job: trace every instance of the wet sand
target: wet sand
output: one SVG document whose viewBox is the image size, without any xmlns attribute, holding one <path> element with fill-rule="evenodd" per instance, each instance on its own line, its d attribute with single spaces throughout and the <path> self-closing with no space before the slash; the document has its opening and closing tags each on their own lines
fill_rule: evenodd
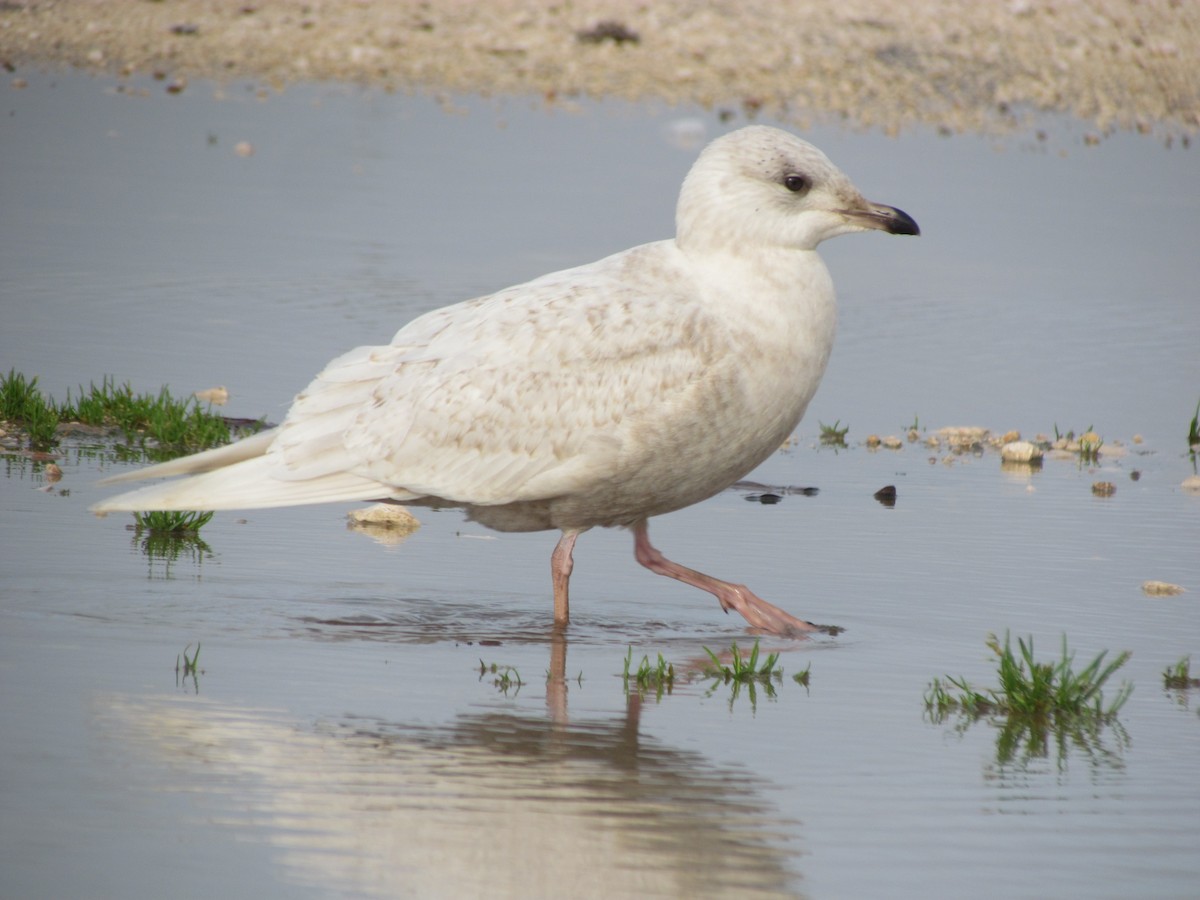
<svg viewBox="0 0 1200 900">
<path fill-rule="evenodd" d="M 894 131 L 921 125 L 948 131 L 1002 131 L 1028 126 L 1030 114 L 1041 111 L 1074 115 L 1092 127 L 1188 136 L 1200 127 L 1200 4 L 1186 0 L 1016 0 L 982 3 L 936 0 L 905 4 L 860 0 L 797 2 L 762 0 L 735 3 L 645 2 L 412 2 L 369 3 L 364 0 L 179 0 L 108 3 L 91 0 L 34 0 L 0 4 L 0 60 L 19 87 L 23 68 L 66 65 L 124 76 L 155 74 L 175 90 L 185 89 L 188 78 L 253 78 L 280 88 L 295 80 L 363 83 L 393 89 L 542 97 L 554 101 L 586 96 L 701 104 L 738 117 L 766 113 L 802 125 L 821 120 Z"/>
</svg>

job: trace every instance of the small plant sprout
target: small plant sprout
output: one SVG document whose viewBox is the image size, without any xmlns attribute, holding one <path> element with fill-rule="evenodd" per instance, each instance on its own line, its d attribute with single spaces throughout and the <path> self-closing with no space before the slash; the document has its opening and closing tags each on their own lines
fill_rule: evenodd
<svg viewBox="0 0 1200 900">
<path fill-rule="evenodd" d="M 1189 448 L 1194 452 L 1200 448 L 1200 401 L 1198 401 L 1195 413 L 1190 421 L 1187 440 Z"/>
<path fill-rule="evenodd" d="M 779 653 L 772 653 L 759 665 L 760 646 L 757 639 L 749 654 L 743 657 L 736 643 L 732 643 L 730 649 L 731 661 L 729 665 L 722 663 L 720 657 L 707 647 L 703 648 L 714 665 L 704 671 L 704 677 L 712 679 L 713 684 L 708 693 L 710 697 L 720 685 L 728 685 L 730 689 L 729 704 L 731 711 L 742 689 L 746 688 L 752 710 L 757 710 L 757 688 L 762 687 L 769 699 L 776 698 L 775 682 L 781 680 L 783 671 L 777 664 Z"/>
<path fill-rule="evenodd" d="M 836 446 L 845 446 L 845 439 L 850 427 L 839 428 L 840 422 L 840 418 L 831 426 L 819 422 L 821 443 Z"/>
<path fill-rule="evenodd" d="M 191 679 L 192 688 L 194 693 L 199 694 L 199 676 L 204 671 L 198 669 L 198 661 L 201 645 L 197 643 L 195 651 L 189 659 L 188 652 L 192 646 L 189 642 L 182 654 L 177 656 L 175 671 L 176 677 L 176 686 L 186 688 L 188 679 Z"/>
<path fill-rule="evenodd" d="M 511 666 L 502 666 L 495 663 L 485 664 L 481 658 L 480 663 L 480 681 L 489 674 L 494 676 L 492 683 L 498 690 L 506 695 L 511 688 L 516 695 L 524 684 L 517 669 Z"/>
<path fill-rule="evenodd" d="M 1079 437 L 1078 445 L 1081 462 L 1092 465 L 1098 461 L 1103 440 L 1093 429 L 1090 425 L 1086 432 Z"/>
<path fill-rule="evenodd" d="M 803 670 L 792 675 L 792 679 L 797 683 L 805 687 L 809 687 L 810 681 L 811 661 Z"/>
<path fill-rule="evenodd" d="M 758 663 L 761 643 L 757 640 L 746 658 L 742 656 L 736 642 L 731 643 L 731 664 L 727 666 L 722 663 L 719 656 L 707 647 L 703 648 L 714 664 L 714 668 L 705 671 L 706 677 L 722 678 L 725 682 L 734 681 L 745 683 L 756 681 L 765 684 L 782 677 L 782 668 L 776 666 L 779 656 L 777 652 L 769 655 L 760 667 Z"/>
<path fill-rule="evenodd" d="M 673 690 L 675 682 L 675 667 L 665 659 L 660 652 L 657 656 L 657 664 L 651 664 L 648 656 L 644 656 L 637 669 L 633 670 L 633 651 L 631 645 L 623 662 L 623 672 L 622 676 L 625 689 L 627 694 L 632 680 L 639 694 L 644 694 L 652 690 L 660 700 L 664 693 L 670 694 Z"/>
<path fill-rule="evenodd" d="M 197 672 L 197 666 L 201 645 L 197 643 L 195 652 L 189 660 L 188 653 L 192 645 L 189 643 L 185 648 L 182 654 L 177 656 L 176 666 L 176 670 L 177 675 L 182 674 L 182 677 L 195 676 Z"/>
<path fill-rule="evenodd" d="M 1163 673 L 1164 688 L 1172 690 L 1185 690 L 1195 687 L 1200 687 L 1200 679 L 1191 677 L 1190 672 L 1190 656 L 1185 656 L 1174 665 L 1166 668 Z"/>
</svg>

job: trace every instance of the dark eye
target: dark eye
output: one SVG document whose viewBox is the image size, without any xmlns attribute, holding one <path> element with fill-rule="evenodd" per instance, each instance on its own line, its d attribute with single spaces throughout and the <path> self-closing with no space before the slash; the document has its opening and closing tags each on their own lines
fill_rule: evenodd
<svg viewBox="0 0 1200 900">
<path fill-rule="evenodd" d="M 809 180 L 805 176 L 797 174 L 788 174 L 783 178 L 783 183 L 786 188 L 793 193 L 802 194 L 807 192 L 811 186 Z"/>
</svg>

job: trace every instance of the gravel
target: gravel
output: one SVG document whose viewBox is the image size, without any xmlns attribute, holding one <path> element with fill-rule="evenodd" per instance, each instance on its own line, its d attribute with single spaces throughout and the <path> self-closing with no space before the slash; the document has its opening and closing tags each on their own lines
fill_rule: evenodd
<svg viewBox="0 0 1200 900">
<path fill-rule="evenodd" d="M 1200 128 L 1200 3 L 1190 0 L 919 0 L 911 3 L 871 0 L 748 0 L 743 2 L 491 0 L 487 3 L 344 0 L 121 0 L 0 1 L 0 59 L 19 86 L 22 68 L 65 65 L 123 76 L 154 74 L 179 90 L 189 78 L 256 79 L 279 89 L 295 81 L 353 82 L 400 90 L 534 96 L 554 102 L 585 96 L 702 104 L 729 116 L 752 117 L 760 111 L 802 127 L 818 120 L 894 132 L 923 125 L 947 132 L 997 132 L 1031 128 L 1035 112 L 1069 113 L 1101 132 L 1127 129 L 1186 139 Z"/>
</svg>

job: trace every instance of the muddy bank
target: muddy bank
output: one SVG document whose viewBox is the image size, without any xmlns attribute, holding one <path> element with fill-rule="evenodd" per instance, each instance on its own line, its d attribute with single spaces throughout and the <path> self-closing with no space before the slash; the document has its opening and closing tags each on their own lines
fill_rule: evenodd
<svg viewBox="0 0 1200 900">
<path fill-rule="evenodd" d="M 1094 2 L 1024 0 L 996 3 L 927 0 L 903 5 L 869 0 L 708 4 L 689 2 L 539 2 L 499 0 L 490 3 L 336 0 L 177 0 L 106 3 L 89 0 L 30 0 L 0 6 L 0 58 L 19 85 L 22 67 L 62 64 L 115 74 L 158 74 L 180 89 L 188 77 L 255 78 L 280 86 L 299 80 L 346 81 L 403 90 L 460 91 L 557 99 L 583 95 L 698 103 L 746 116 L 761 110 L 802 125 L 810 121 L 835 121 L 892 131 L 919 125 L 954 131 L 1000 131 L 1022 126 L 1029 111 L 1067 112 L 1098 127 L 1186 135 L 1200 129 L 1200 4 L 1175 0 L 1098 0 Z"/>
</svg>

